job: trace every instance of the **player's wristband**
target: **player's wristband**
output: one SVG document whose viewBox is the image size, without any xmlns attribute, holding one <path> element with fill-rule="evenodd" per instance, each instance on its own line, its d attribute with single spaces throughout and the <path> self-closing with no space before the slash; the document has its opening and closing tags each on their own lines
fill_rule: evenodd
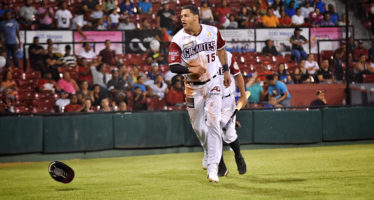
<svg viewBox="0 0 374 200">
<path fill-rule="evenodd" d="M 185 66 L 183 66 L 179 64 L 172 64 L 174 65 L 170 65 L 170 71 L 174 73 L 181 74 L 185 74 L 190 73 L 189 70 L 189 68 Z"/>
<path fill-rule="evenodd" d="M 224 72 L 229 71 L 229 68 L 227 64 L 224 64 L 223 66 L 223 70 Z"/>
</svg>

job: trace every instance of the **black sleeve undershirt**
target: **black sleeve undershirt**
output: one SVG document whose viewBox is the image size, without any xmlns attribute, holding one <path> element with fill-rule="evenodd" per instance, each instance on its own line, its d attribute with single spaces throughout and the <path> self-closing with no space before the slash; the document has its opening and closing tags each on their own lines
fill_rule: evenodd
<svg viewBox="0 0 374 200">
<path fill-rule="evenodd" d="M 188 67 L 180 65 L 181 64 L 172 64 L 174 65 L 170 65 L 170 71 L 174 73 L 181 74 L 185 74 L 190 73 Z"/>
</svg>

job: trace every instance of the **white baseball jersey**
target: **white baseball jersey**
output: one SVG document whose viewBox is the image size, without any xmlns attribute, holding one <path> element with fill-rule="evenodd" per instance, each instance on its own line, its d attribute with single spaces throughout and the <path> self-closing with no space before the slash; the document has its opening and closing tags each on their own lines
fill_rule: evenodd
<svg viewBox="0 0 374 200">
<path fill-rule="evenodd" d="M 194 63 L 199 62 L 202 66 L 206 68 L 206 73 L 200 76 L 197 80 L 187 74 L 187 81 L 198 81 L 202 82 L 208 80 L 218 73 L 219 59 L 216 53 L 217 49 L 222 49 L 225 45 L 225 41 L 222 37 L 219 31 L 216 27 L 207 25 L 201 24 L 201 32 L 196 35 L 191 35 L 185 32 L 182 28 L 173 38 L 169 48 L 169 65 L 178 64 L 185 66 L 189 63 Z"/>
<path fill-rule="evenodd" d="M 224 88 L 223 91 L 223 96 L 228 96 L 226 95 L 233 94 L 236 90 L 236 86 L 234 77 L 240 74 L 240 70 L 238 65 L 236 61 L 230 52 L 226 51 L 227 57 L 227 63 L 229 67 L 230 70 L 231 82 L 230 86 L 228 87 L 227 88 L 223 86 L 222 88 Z M 224 76 L 223 75 L 223 68 L 221 64 L 220 62 L 219 75 L 222 80 L 221 82 L 223 83 Z"/>
</svg>

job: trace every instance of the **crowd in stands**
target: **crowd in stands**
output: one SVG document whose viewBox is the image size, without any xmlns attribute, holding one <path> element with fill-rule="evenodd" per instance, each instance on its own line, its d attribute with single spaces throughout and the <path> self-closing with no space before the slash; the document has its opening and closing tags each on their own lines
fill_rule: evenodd
<svg viewBox="0 0 374 200">
<path fill-rule="evenodd" d="M 111 45 L 110 40 L 105 41 L 105 48 L 99 52 L 95 52 L 89 42 L 83 43 L 83 50 L 73 55 L 71 45 L 65 45 L 65 52 L 55 52 L 53 41 L 49 38 L 47 48 L 40 44 L 38 37 L 34 37 L 33 42 L 28 50 L 28 69 L 24 71 L 20 66 L 18 59 L 8 59 L 1 75 L 1 96 L 0 111 L 5 109 L 9 112 L 90 112 L 131 111 L 159 109 L 184 109 L 184 84 L 183 77 L 169 72 L 167 65 L 166 53 L 162 49 L 150 50 L 142 57 L 141 64 L 135 64 L 129 60 L 122 62 L 125 55 L 117 55 Z M 213 4 L 207 1 L 201 1 L 200 16 L 203 23 L 212 24 L 222 28 L 281 27 L 295 27 L 294 35 L 290 38 L 292 55 L 288 57 L 282 56 L 270 38 L 260 53 L 250 52 L 251 59 L 244 60 L 242 55 L 233 54 L 240 66 L 247 81 L 254 75 L 254 84 L 246 85 L 247 90 L 251 91 L 250 103 L 255 104 L 266 102 L 265 107 L 291 106 L 291 95 L 287 90 L 286 84 L 319 83 L 332 83 L 344 81 L 346 55 L 345 42 L 334 52 L 332 57 L 322 57 L 320 67 L 317 62 L 317 57 L 313 54 L 308 55 L 301 46 L 309 41 L 300 34 L 304 26 L 328 26 L 345 25 L 346 17 L 337 13 L 333 5 L 327 5 L 321 0 L 308 1 L 278 0 L 256 0 L 249 4 L 236 4 L 240 1 L 229 1 L 237 6 L 231 6 L 226 0 Z M 179 25 L 177 17 L 178 9 L 174 1 L 113 1 L 83 0 L 78 6 L 72 1 L 41 1 L 37 3 L 31 0 L 25 0 L 19 8 L 15 9 L 8 3 L 0 3 L 0 28 L 2 32 L 0 51 L 0 56 L 17 58 L 17 49 L 22 45 L 19 41 L 19 29 L 41 29 L 76 30 L 85 38 L 84 30 L 123 30 L 160 28 L 162 34 L 159 41 L 168 41 Z M 353 37 L 348 44 L 349 50 L 348 55 L 353 81 L 362 82 L 364 74 L 374 73 L 374 46 L 366 50 L 359 40 L 356 45 Z M 247 67 L 253 62 L 257 67 Z M 270 62 L 264 60 L 271 58 Z"/>
</svg>

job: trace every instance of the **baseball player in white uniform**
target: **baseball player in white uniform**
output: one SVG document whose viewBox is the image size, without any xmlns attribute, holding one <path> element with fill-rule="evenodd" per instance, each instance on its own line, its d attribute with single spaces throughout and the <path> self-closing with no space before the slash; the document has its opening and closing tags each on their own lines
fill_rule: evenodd
<svg viewBox="0 0 374 200">
<path fill-rule="evenodd" d="M 169 48 L 169 60 L 170 70 L 174 73 L 185 74 L 186 90 L 185 88 L 187 108 L 192 126 L 204 149 L 207 153 L 207 172 L 209 182 L 218 182 L 218 165 L 221 159 L 222 151 L 222 133 L 220 124 L 221 120 L 222 90 L 222 85 L 228 87 L 231 82 L 225 48 L 225 41 L 216 27 L 199 24 L 199 12 L 197 8 L 191 5 L 183 8 L 181 12 L 181 19 L 183 27 L 173 38 Z M 220 82 L 223 80 L 218 77 L 218 73 L 220 62 L 222 63 L 224 74 L 223 84 Z"/>
<path fill-rule="evenodd" d="M 236 108 L 235 96 L 236 88 L 238 86 L 240 93 L 240 97 L 238 100 L 238 102 L 242 101 L 244 106 L 247 100 L 245 94 L 244 80 L 241 73 L 238 65 L 231 53 L 227 51 L 227 58 L 230 71 L 230 75 L 233 81 L 231 83 L 229 87 L 223 89 L 223 93 L 221 121 L 221 127 L 222 129 L 230 118 Z M 235 127 L 235 123 L 231 123 L 227 129 L 223 131 L 222 138 L 224 142 L 228 144 L 233 150 L 235 154 L 235 158 L 239 174 L 246 174 L 246 164 L 242 155 L 241 155 L 239 142 Z M 225 164 L 222 156 L 221 160 L 219 164 L 218 176 L 223 176 L 227 175 L 228 171 Z M 204 158 L 202 164 L 204 169 L 206 169 L 207 165 L 206 153 L 204 151 Z M 223 79 L 222 67 L 220 67 L 219 72 L 220 78 Z M 253 78 L 248 82 L 253 82 L 254 80 Z M 233 120 L 234 122 L 236 119 L 236 115 Z"/>
</svg>

